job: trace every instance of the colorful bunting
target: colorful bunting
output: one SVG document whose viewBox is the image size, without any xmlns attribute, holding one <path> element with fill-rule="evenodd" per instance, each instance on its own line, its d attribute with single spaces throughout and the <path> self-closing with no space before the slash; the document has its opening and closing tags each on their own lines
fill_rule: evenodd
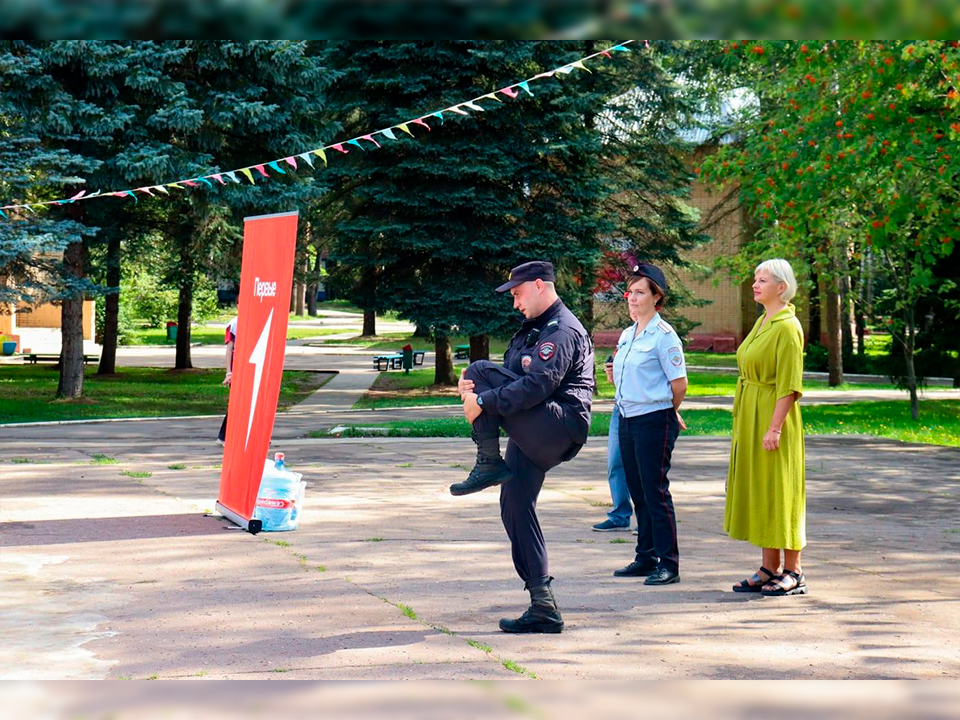
<svg viewBox="0 0 960 720">
<path fill-rule="evenodd" d="M 432 130 L 424 120 L 428 117 L 436 117 L 443 126 L 444 120 L 443 114 L 448 111 L 465 116 L 471 115 L 463 107 L 480 113 L 486 110 L 476 102 L 484 99 L 502 103 L 499 94 L 514 100 L 518 97 L 521 90 L 529 96 L 533 96 L 529 83 L 535 80 L 570 74 L 574 68 L 591 72 L 584 62 L 597 57 L 612 58 L 614 52 L 629 52 L 632 39 L 610 47 L 555 69 L 541 72 L 527 79 L 432 113 L 363 135 L 344 142 L 364 150 L 360 140 L 366 140 L 379 149 L 382 145 L 373 137 L 378 133 L 391 140 L 398 140 L 393 129 L 397 128 L 411 137 L 415 137 L 408 125 L 412 123 Z M 199 182 L 214 188 L 211 178 L 221 185 L 226 185 L 223 174 L 235 184 L 241 183 L 236 173 L 241 173 L 255 186 L 255 181 L 251 169 L 255 169 L 264 178 L 271 178 L 264 167 L 268 166 L 282 176 L 288 172 L 279 166 L 280 159 L 295 170 L 299 169 L 296 160 L 298 156 L 314 169 L 313 155 L 320 157 L 326 168 L 328 164 L 325 149 L 333 149 L 343 154 L 349 154 L 343 143 L 335 143 L 301 153 L 236 170 L 219 172 L 191 179 L 184 179 L 164 184 L 111 192 L 104 194 L 119 197 L 131 197 L 137 202 L 137 191 L 155 197 L 154 191 L 169 195 L 167 188 L 186 189 L 183 185 L 195 188 L 200 187 Z M 31 213 L 36 212 L 31 205 L 41 208 L 54 204 L 60 205 L 94 198 L 101 195 L 101 191 L 88 194 L 85 189 L 68 198 L 28 204 L 15 204 L 0 206 L 0 217 L 9 218 L 5 210 L 22 208 Z M 649 48 L 649 43 L 644 41 L 645 46 Z"/>
</svg>

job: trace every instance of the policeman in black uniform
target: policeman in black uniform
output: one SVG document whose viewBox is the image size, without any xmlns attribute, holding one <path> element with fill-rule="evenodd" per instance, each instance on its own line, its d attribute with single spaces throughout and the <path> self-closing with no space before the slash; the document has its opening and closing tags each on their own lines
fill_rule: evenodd
<svg viewBox="0 0 960 720">
<path fill-rule="evenodd" d="M 526 317 L 504 354 L 503 367 L 489 361 L 477 361 L 464 370 L 459 385 L 467 419 L 473 423 L 472 436 L 478 447 L 477 463 L 467 479 L 450 487 L 452 495 L 463 495 L 501 484 L 501 518 L 511 542 L 514 567 L 531 595 L 531 605 L 519 619 L 502 619 L 499 624 L 504 632 L 562 632 L 563 624 L 550 583 L 546 548 L 536 513 L 536 502 L 547 471 L 575 456 L 587 439 L 595 384 L 593 344 L 582 324 L 564 305 L 554 290 L 554 268 L 550 262 L 534 261 L 513 268 L 508 282 L 495 289 L 499 292 L 511 291 L 515 307 Z M 509 437 L 505 461 L 500 455 L 499 432 L 501 426 Z"/>
</svg>

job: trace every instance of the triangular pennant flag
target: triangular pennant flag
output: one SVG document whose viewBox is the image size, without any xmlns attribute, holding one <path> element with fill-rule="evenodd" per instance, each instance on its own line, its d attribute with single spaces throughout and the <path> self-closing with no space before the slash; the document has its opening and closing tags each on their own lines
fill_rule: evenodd
<svg viewBox="0 0 960 720">
<path fill-rule="evenodd" d="M 442 110 L 432 114 L 433 117 L 437 117 L 440 121 L 441 125 L 443 125 L 444 121 L 443 114 Z"/>
<path fill-rule="evenodd" d="M 255 184 L 254 178 L 253 178 L 252 174 L 248 168 L 245 168 L 240 170 L 243 174 L 247 177 L 251 184 Z"/>
<path fill-rule="evenodd" d="M 214 174 L 210 176 L 212 177 L 218 181 L 221 185 L 225 185 L 227 183 L 222 179 L 222 174 L 218 173 Z"/>
<path fill-rule="evenodd" d="M 191 180 L 184 180 L 183 183 L 191 187 L 199 187 L 197 183 Z"/>
<path fill-rule="evenodd" d="M 354 145 L 358 148 L 362 150 L 364 150 L 357 139 L 352 139 L 348 141 L 347 140 L 347 144 Z"/>
<path fill-rule="evenodd" d="M 449 110 L 458 114 L 467 116 L 470 114 L 456 106 L 453 106 L 446 109 Z"/>
<path fill-rule="evenodd" d="M 23 205 L 23 209 L 32 214 L 36 214 L 36 212 L 32 207 L 28 205 Z"/>
<path fill-rule="evenodd" d="M 523 81 L 519 83 L 518 82 L 518 86 L 525 91 L 528 95 L 533 96 L 533 94 L 530 90 L 529 86 L 528 81 Z"/>
<path fill-rule="evenodd" d="M 313 151 L 314 153 L 315 154 L 319 156 L 323 161 L 325 166 L 327 166 L 327 160 L 325 152 L 323 149 L 318 149 Z"/>
<path fill-rule="evenodd" d="M 298 156 L 312 168 L 314 167 L 314 163 L 312 158 L 309 152 L 303 153 Z"/>
<path fill-rule="evenodd" d="M 412 133 L 409 129 L 406 123 L 403 123 L 396 126 L 397 127 L 402 131 L 409 135 L 413 137 Z"/>
<path fill-rule="evenodd" d="M 600 52 L 600 54 L 608 58 L 612 58 L 611 54 L 608 50 L 604 50 Z"/>
<path fill-rule="evenodd" d="M 213 184 L 205 177 L 196 178 L 204 183 L 212 189 L 213 188 Z"/>
<path fill-rule="evenodd" d="M 151 196 L 154 196 L 149 187 L 142 187 L 137 189 L 138 192 L 143 192 Z"/>
<path fill-rule="evenodd" d="M 252 166 L 260 173 L 262 177 L 266 178 L 270 177 L 265 169 L 264 164 L 260 164 L 258 165 Z"/>
<path fill-rule="evenodd" d="M 169 192 L 165 187 L 161 186 L 156 186 L 152 189 L 154 189 L 163 193 L 164 194 L 169 194 Z"/>
<path fill-rule="evenodd" d="M 167 187 L 176 188 L 174 189 L 184 190 L 184 188 L 180 186 L 177 182 L 174 183 L 169 183 L 168 182 Z"/>
<path fill-rule="evenodd" d="M 394 133 L 393 133 L 392 129 L 388 128 L 380 131 L 380 133 L 392 140 L 396 140 L 397 139 Z"/>
<path fill-rule="evenodd" d="M 279 166 L 276 161 L 269 161 L 271 162 L 267 163 L 269 166 L 281 174 L 286 174 L 286 171 L 279 167 Z"/>
<path fill-rule="evenodd" d="M 500 90 L 499 92 L 511 98 L 516 98 L 519 94 L 519 92 L 510 87 L 507 87 Z"/>
<path fill-rule="evenodd" d="M 344 148 L 343 145 L 338 143 L 338 144 L 331 145 L 330 147 L 344 154 L 348 154 L 350 152 Z"/>
<path fill-rule="evenodd" d="M 429 131 L 431 131 L 431 128 L 426 124 L 422 118 L 419 118 L 412 121 L 412 122 L 416 124 L 421 125 L 424 127 Z"/>
<path fill-rule="evenodd" d="M 134 199 L 135 203 L 138 203 L 138 199 L 135 194 L 133 190 L 128 190 L 113 194 L 123 197 L 128 195 Z"/>
<path fill-rule="evenodd" d="M 230 171 L 226 173 L 227 177 L 233 182 L 237 184 L 241 183 L 240 182 L 236 174 L 236 171 Z"/>
<path fill-rule="evenodd" d="M 0 210 L 0 216 L 4 217 L 2 218 L 7 218 L 7 214 L 1 209 Z"/>
<path fill-rule="evenodd" d="M 373 137 L 371 133 L 367 135 L 363 136 L 363 139 L 367 140 L 372 143 L 378 148 L 382 147 L 381 146 Z"/>
<path fill-rule="evenodd" d="M 573 63 L 572 62 L 572 67 L 578 68 L 590 73 L 592 72 L 584 65 L 583 60 L 579 60 Z"/>
<path fill-rule="evenodd" d="M 495 93 L 489 93 L 483 96 L 482 95 L 482 99 L 489 99 L 493 100 L 497 102 L 502 102 L 496 95 Z"/>
<path fill-rule="evenodd" d="M 482 107 L 476 104 L 472 101 L 468 101 L 461 104 L 471 109 L 476 111 L 483 112 L 484 110 Z"/>
<path fill-rule="evenodd" d="M 629 48 L 628 48 L 621 44 L 622 45 L 617 45 L 611 48 L 609 49 L 613 51 L 624 52 L 629 52 Z"/>
<path fill-rule="evenodd" d="M 557 69 L 556 72 L 560 74 L 564 74 L 565 75 L 570 73 L 574 70 L 572 65 L 568 65 Z"/>
<path fill-rule="evenodd" d="M 72 202 L 81 198 L 86 194 L 86 190 L 81 190 L 80 192 L 68 199 Z"/>
<path fill-rule="evenodd" d="M 295 169 L 297 169 L 297 164 L 295 158 L 291 156 L 284 159 L 286 163 Z"/>
</svg>

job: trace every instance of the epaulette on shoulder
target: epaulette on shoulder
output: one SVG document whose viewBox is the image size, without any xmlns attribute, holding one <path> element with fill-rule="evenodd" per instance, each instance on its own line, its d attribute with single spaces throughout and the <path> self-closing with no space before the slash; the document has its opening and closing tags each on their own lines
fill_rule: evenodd
<svg viewBox="0 0 960 720">
<path fill-rule="evenodd" d="M 673 332 L 673 328 L 669 324 L 662 320 L 658 321 L 658 328 L 665 334 L 669 334 Z"/>
</svg>

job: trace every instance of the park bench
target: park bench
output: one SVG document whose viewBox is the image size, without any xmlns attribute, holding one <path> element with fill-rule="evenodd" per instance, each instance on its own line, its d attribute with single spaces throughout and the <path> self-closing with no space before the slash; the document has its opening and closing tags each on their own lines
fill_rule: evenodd
<svg viewBox="0 0 960 720">
<path fill-rule="evenodd" d="M 455 346 L 455 350 L 454 355 L 455 359 L 465 359 L 469 358 L 470 352 L 470 348 L 469 344 Z"/>
<path fill-rule="evenodd" d="M 36 364 L 39 362 L 49 362 L 60 363 L 60 354 L 29 353 L 24 356 L 26 360 L 32 364 Z M 97 357 L 93 355 L 85 355 L 82 356 L 84 364 L 93 362 L 97 360 Z"/>
<path fill-rule="evenodd" d="M 382 355 L 375 356 L 373 360 L 374 368 L 378 371 L 384 371 L 394 369 L 402 369 L 403 356 L 401 352 L 396 354 Z M 425 356 L 425 351 L 413 351 L 413 361 L 414 365 L 423 365 Z"/>
</svg>

